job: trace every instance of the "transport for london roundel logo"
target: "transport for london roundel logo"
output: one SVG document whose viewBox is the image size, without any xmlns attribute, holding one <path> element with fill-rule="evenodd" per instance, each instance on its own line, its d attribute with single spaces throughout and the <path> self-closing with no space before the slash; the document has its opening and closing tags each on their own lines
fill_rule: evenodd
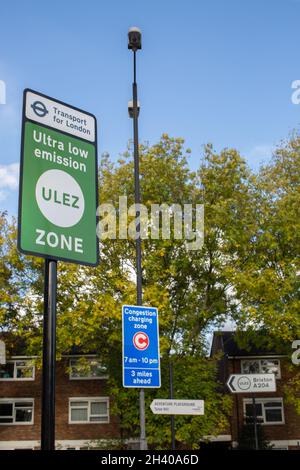
<svg viewBox="0 0 300 470">
<path fill-rule="evenodd" d="M 150 343 L 149 338 L 147 334 L 143 332 L 137 332 L 133 337 L 133 343 L 136 349 L 143 351 L 147 349 Z"/>
</svg>

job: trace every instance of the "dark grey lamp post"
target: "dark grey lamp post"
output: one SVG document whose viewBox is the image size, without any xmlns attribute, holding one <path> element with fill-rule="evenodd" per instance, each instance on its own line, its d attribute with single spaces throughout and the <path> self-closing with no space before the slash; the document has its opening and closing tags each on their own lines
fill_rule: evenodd
<svg viewBox="0 0 300 470">
<path fill-rule="evenodd" d="M 140 191 L 139 168 L 138 128 L 139 105 L 137 98 L 136 67 L 136 52 L 141 49 L 141 31 L 136 27 L 131 27 L 128 32 L 128 49 L 133 51 L 134 66 L 133 93 L 133 101 L 129 103 L 128 107 L 129 115 L 133 120 L 134 153 L 134 186 L 135 194 L 136 218 L 139 222 L 140 214 Z M 142 276 L 141 255 L 140 221 L 136 227 L 137 236 L 136 239 L 136 274 L 137 296 L 137 305 L 142 307 Z M 145 425 L 145 399 L 144 390 L 143 387 L 140 391 L 139 403 L 140 407 L 140 450 L 147 450 L 147 443 Z"/>
</svg>

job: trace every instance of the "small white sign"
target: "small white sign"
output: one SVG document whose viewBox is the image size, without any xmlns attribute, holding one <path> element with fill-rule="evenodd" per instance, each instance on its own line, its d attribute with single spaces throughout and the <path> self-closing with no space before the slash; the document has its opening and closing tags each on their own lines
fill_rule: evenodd
<svg viewBox="0 0 300 470">
<path fill-rule="evenodd" d="M 164 399 L 166 400 L 160 399 L 156 399 L 151 402 L 150 408 L 154 414 L 179 415 L 204 415 L 204 400 L 192 400 Z"/>
<path fill-rule="evenodd" d="M 6 349 L 4 341 L 0 340 L 0 364 L 6 364 Z"/>
<path fill-rule="evenodd" d="M 276 382 L 275 375 L 270 373 L 271 374 L 231 374 L 227 382 L 227 386 L 232 393 L 253 393 L 272 392 L 276 391 Z"/>
<path fill-rule="evenodd" d="M 25 114 L 28 119 L 37 122 L 66 133 L 73 135 L 85 140 L 93 142 L 95 141 L 95 119 L 92 115 L 79 111 L 72 107 L 67 106 L 58 102 L 45 97 L 41 94 L 37 94 L 27 89 L 26 94 L 26 101 Z"/>
</svg>

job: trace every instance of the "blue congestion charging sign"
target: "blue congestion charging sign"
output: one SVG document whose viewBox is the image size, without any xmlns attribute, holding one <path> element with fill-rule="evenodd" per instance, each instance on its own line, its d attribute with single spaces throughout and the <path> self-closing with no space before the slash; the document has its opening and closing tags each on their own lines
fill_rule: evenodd
<svg viewBox="0 0 300 470">
<path fill-rule="evenodd" d="M 125 305 L 122 308 L 123 345 L 123 386 L 134 388 L 157 388 L 161 387 L 160 367 L 159 338 L 158 313 L 157 308 Z"/>
</svg>

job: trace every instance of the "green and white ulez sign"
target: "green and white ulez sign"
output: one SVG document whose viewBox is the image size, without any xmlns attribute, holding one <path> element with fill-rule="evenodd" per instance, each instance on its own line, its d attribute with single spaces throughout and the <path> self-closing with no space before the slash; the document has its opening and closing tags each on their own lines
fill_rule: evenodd
<svg viewBox="0 0 300 470">
<path fill-rule="evenodd" d="M 24 93 L 22 134 L 19 209 L 19 228 L 18 239 L 19 249 L 26 254 L 89 265 L 98 265 L 98 247 L 96 231 L 97 187 L 97 141 L 96 118 L 90 114 L 31 90 L 26 89 Z"/>
</svg>

